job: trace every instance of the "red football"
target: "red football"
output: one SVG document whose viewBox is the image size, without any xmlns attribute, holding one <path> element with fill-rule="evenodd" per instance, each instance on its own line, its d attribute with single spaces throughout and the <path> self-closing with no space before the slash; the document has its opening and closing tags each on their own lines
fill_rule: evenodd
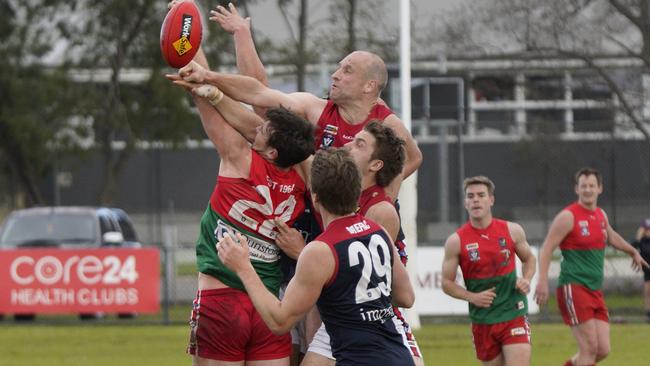
<svg viewBox="0 0 650 366">
<path fill-rule="evenodd" d="M 196 5 L 191 1 L 185 1 L 176 4 L 168 12 L 162 24 L 160 36 L 160 46 L 163 57 L 170 66 L 176 68 L 180 68 L 186 65 L 192 60 L 199 49 L 202 37 L 202 28 L 200 12 Z"/>
</svg>

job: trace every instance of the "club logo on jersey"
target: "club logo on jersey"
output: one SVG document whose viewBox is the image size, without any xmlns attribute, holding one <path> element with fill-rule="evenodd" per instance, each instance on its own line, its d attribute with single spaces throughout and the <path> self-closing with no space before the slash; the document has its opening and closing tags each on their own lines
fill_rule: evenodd
<svg viewBox="0 0 650 366">
<path fill-rule="evenodd" d="M 580 228 L 580 232 L 581 236 L 589 236 L 590 234 L 588 226 L 588 221 L 586 220 L 580 220 L 578 223 L 578 224 Z"/>
<path fill-rule="evenodd" d="M 525 308 L 525 304 L 524 301 L 518 301 L 516 307 L 517 310 L 520 310 Z"/>
<path fill-rule="evenodd" d="M 479 261 L 480 259 L 479 250 L 478 252 L 479 247 L 478 243 L 471 243 L 466 245 L 466 249 L 468 252 L 469 260 L 472 262 Z"/>
<path fill-rule="evenodd" d="M 501 247 L 505 247 L 506 245 L 506 239 L 503 237 L 499 237 L 498 242 L 499 246 Z"/>
<path fill-rule="evenodd" d="M 322 139 L 321 142 L 320 148 L 322 149 L 326 149 L 331 147 L 333 145 L 334 141 L 334 137 L 331 135 L 329 135 L 325 134 Z"/>
<path fill-rule="evenodd" d="M 502 263 L 501 264 L 502 267 L 504 267 L 508 265 L 509 264 L 510 252 L 508 249 L 503 249 L 500 251 L 503 257 L 504 258 Z"/>
</svg>

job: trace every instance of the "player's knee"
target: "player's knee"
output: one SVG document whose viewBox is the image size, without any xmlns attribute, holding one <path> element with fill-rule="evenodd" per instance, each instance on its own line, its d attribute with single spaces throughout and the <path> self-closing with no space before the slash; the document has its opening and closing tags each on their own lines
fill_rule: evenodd
<svg viewBox="0 0 650 366">
<path fill-rule="evenodd" d="M 606 345 L 599 345 L 596 355 L 596 361 L 598 362 L 606 358 L 608 355 L 610 351 L 610 345 L 608 344 Z"/>
<path fill-rule="evenodd" d="M 581 351 L 582 351 L 587 355 L 594 357 L 598 354 L 599 350 L 599 346 L 598 341 L 596 337 L 587 337 L 582 343 Z"/>
</svg>

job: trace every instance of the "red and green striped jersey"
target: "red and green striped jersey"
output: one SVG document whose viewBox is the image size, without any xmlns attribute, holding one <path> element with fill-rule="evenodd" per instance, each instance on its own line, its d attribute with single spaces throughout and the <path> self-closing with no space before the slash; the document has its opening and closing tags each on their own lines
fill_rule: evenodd
<svg viewBox="0 0 650 366">
<path fill-rule="evenodd" d="M 607 219 L 603 211 L 599 207 L 592 211 L 575 202 L 564 209 L 572 213 L 574 219 L 573 228 L 560 244 L 562 256 L 560 275 L 558 281 L 558 286 L 571 283 L 577 283 L 596 291 L 602 288 L 604 260 L 604 251 L 607 240 Z"/>
<path fill-rule="evenodd" d="M 228 232 L 233 238 L 235 232 L 239 232 L 246 237 L 253 266 L 263 282 L 270 291 L 277 294 L 281 280 L 281 272 L 279 264 L 280 248 L 273 242 L 278 233 L 273 219 L 279 218 L 291 226 L 298 216 L 304 211 L 306 184 L 294 169 L 284 171 L 261 157 L 258 153 L 253 151 L 249 177 L 245 179 L 219 176 L 208 207 L 201 220 L 200 236 L 196 244 L 197 265 L 199 272 L 213 276 L 232 288 L 245 289 L 237 275 L 225 267 L 219 258 L 216 249 L 216 243 Z"/>
<path fill-rule="evenodd" d="M 516 289 L 516 282 L 517 278 L 515 262 L 515 244 L 510 235 L 506 220 L 492 219 L 490 225 L 484 229 L 474 228 L 469 221 L 457 231 L 460 241 L 460 252 L 459 261 L 467 290 L 476 293 L 495 287 L 496 297 L 489 308 L 481 308 L 469 303 L 470 317 L 473 323 L 482 324 L 492 324 L 511 320 L 519 316 L 527 315 L 527 298 Z"/>
</svg>

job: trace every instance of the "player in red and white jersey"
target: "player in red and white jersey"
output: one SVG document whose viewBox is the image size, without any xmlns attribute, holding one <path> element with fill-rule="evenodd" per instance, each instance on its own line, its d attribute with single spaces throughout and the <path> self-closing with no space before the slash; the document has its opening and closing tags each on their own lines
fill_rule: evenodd
<svg viewBox="0 0 650 366">
<path fill-rule="evenodd" d="M 411 307 L 414 300 L 414 294 L 406 271 L 400 261 L 388 235 L 377 224 L 354 213 L 360 193 L 360 178 L 358 169 L 348 156 L 345 150 L 335 149 L 316 153 L 311 170 L 312 195 L 314 203 L 323 216 L 326 231 L 313 242 L 306 246 L 299 258 L 296 274 L 289 283 L 284 298 L 280 301 L 274 298 L 263 285 L 246 259 L 247 249 L 227 237 L 218 243 L 218 250 L 226 265 L 239 275 L 258 310 L 267 324 L 277 333 L 287 332 L 317 301 L 326 327 L 331 336 L 331 342 L 337 365 L 384 365 L 389 366 L 414 365 L 407 350 L 402 344 L 403 332 L 392 320 L 392 303 Z M 239 243 L 245 238 L 237 236 Z"/>
<path fill-rule="evenodd" d="M 241 235 L 249 248 L 249 261 L 269 291 L 277 295 L 281 277 L 279 266 L 279 250 L 274 240 L 277 234 L 276 219 L 291 224 L 303 210 L 308 177 L 308 164 L 304 162 L 313 152 L 313 127 L 302 118 L 284 109 L 270 109 L 267 113 L 267 120 L 257 126 L 251 133 L 252 145 L 238 132 L 225 122 L 223 118 L 256 119 L 260 118 L 223 94 L 213 86 L 192 84 L 181 80 L 184 70 L 180 69 L 179 76 L 168 75 L 169 79 L 193 92 L 204 129 L 216 148 L 220 158 L 218 180 L 209 204 L 201 220 L 201 232 L 197 241 L 198 291 L 192 312 L 189 351 L 194 357 L 193 363 L 197 365 L 255 365 L 288 366 L 291 349 L 291 337 L 274 335 L 261 320 L 237 275 L 224 266 L 216 251 L 216 242 L 226 235 Z M 204 54 L 200 51 L 195 59 L 207 66 Z M 238 327 L 231 327 L 234 321 Z"/>
</svg>

